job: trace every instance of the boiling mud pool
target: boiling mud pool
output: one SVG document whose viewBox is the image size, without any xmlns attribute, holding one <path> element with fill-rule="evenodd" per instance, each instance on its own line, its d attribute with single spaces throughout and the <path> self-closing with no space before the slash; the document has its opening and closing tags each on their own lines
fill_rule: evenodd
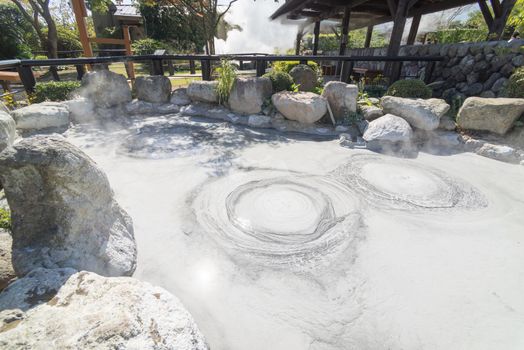
<svg viewBox="0 0 524 350">
<path fill-rule="evenodd" d="M 314 140 L 287 135 L 257 131 L 209 121 L 171 116 L 138 120 L 132 127 L 117 127 L 106 131 L 76 127 L 65 136 L 92 156 L 107 173 L 117 198 L 133 218 L 139 251 L 137 278 L 162 286 L 178 296 L 193 315 L 213 349 L 524 349 L 524 168 L 466 154 L 439 157 L 420 153 L 416 159 L 403 159 L 341 148 L 335 140 Z"/>
</svg>

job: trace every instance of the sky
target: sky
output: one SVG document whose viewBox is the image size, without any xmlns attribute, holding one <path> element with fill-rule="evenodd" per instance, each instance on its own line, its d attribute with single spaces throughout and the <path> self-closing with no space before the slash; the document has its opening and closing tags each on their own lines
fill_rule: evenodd
<svg viewBox="0 0 524 350">
<path fill-rule="evenodd" d="M 281 20 L 271 21 L 268 17 L 285 2 L 283 0 L 276 2 L 273 0 L 238 0 L 232 7 L 230 11 L 226 16 L 227 20 L 242 27 L 243 31 L 236 31 L 230 32 L 227 42 L 220 40 L 216 40 L 216 49 L 217 53 L 245 53 L 250 52 L 273 53 L 277 51 L 282 53 L 289 49 L 294 47 L 295 36 L 299 27 L 296 22 L 283 24 Z M 447 19 L 451 12 L 443 12 L 434 14 L 423 16 L 420 27 L 419 32 L 427 32 L 435 29 L 438 22 Z M 478 5 L 466 6 L 466 8 L 457 19 L 465 19 L 470 11 L 478 9 Z M 378 27 L 386 32 L 391 26 L 391 24 Z M 408 20 L 405 31 L 406 37 L 409 30 L 411 20 Z"/>
</svg>

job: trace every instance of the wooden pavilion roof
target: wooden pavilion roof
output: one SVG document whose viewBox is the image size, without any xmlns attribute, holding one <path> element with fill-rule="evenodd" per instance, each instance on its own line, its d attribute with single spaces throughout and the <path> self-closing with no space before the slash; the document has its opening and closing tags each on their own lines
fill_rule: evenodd
<svg viewBox="0 0 524 350">
<path fill-rule="evenodd" d="M 337 20 L 342 19 L 345 7 L 349 7 L 351 11 L 350 29 L 356 29 L 369 26 L 376 25 L 392 21 L 392 17 L 390 7 L 390 3 L 394 3 L 394 0 L 287 0 L 279 9 L 271 15 L 270 19 L 275 19 L 285 15 L 289 19 L 293 20 L 304 19 L 320 20 L 331 19 Z M 408 13 L 406 17 L 428 14 L 466 5 L 477 3 L 477 0 L 417 0 Z"/>
</svg>

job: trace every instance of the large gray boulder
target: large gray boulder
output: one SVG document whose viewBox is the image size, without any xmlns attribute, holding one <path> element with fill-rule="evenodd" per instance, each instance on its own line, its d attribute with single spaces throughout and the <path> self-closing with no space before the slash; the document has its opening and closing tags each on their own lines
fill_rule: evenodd
<svg viewBox="0 0 524 350">
<path fill-rule="evenodd" d="M 0 111 L 0 152 L 7 147 L 11 146 L 15 140 L 16 132 L 16 126 L 15 122 L 11 116 L 7 113 Z"/>
<path fill-rule="evenodd" d="M 44 136 L 40 135 L 24 139 L 0 153 L 0 178 L 11 210 L 13 243 L 12 260 L 17 275 L 21 276 L 38 267 L 52 268 L 65 267 L 91 271 L 108 276 L 131 275 L 136 267 L 136 247 L 131 219 L 115 200 L 106 175 L 87 155 L 60 136 Z"/>
<path fill-rule="evenodd" d="M 503 135 L 512 127 L 514 123 L 524 112 L 524 99 L 510 98 L 489 98 L 471 97 L 466 99 L 457 116 L 457 123 L 461 128 L 471 130 L 487 131 Z"/>
<path fill-rule="evenodd" d="M 171 83 L 168 77 L 158 75 L 153 76 L 140 76 L 135 79 L 135 83 L 134 87 L 136 92 L 136 96 L 138 100 L 140 100 L 152 103 L 165 103 L 169 101 L 171 96 Z"/>
<path fill-rule="evenodd" d="M 179 88 L 174 90 L 173 90 L 171 95 L 170 102 L 172 104 L 182 106 L 189 105 L 191 102 L 191 100 L 187 94 L 187 88 Z"/>
<path fill-rule="evenodd" d="M 189 98 L 193 101 L 212 103 L 218 103 L 218 96 L 217 91 L 218 81 L 192 81 L 189 85 L 186 92 Z"/>
<path fill-rule="evenodd" d="M 12 116 L 16 123 L 16 128 L 22 131 L 55 130 L 60 130 L 67 129 L 70 123 L 68 107 L 62 103 L 56 102 L 42 102 L 44 103 L 33 104 L 13 111 Z"/>
<path fill-rule="evenodd" d="M 131 90 L 126 78 L 122 75 L 106 70 L 101 70 L 87 73 L 82 79 L 80 94 L 82 96 L 92 100 L 96 107 L 101 107 L 106 108 L 127 103 L 132 99 Z"/>
<path fill-rule="evenodd" d="M 327 112 L 327 103 L 325 98 L 310 92 L 293 92 L 283 91 L 272 95 L 272 102 L 276 109 L 287 119 L 297 121 L 301 123 L 309 124 L 314 123 L 322 118 Z"/>
<path fill-rule="evenodd" d="M 396 115 L 404 119 L 413 127 L 425 130 L 434 130 L 439 127 L 440 119 L 451 108 L 444 100 L 438 99 L 412 99 L 389 96 L 384 96 L 381 100 L 384 113 Z"/>
<path fill-rule="evenodd" d="M 322 93 L 322 96 L 326 98 L 330 106 L 336 120 L 342 120 L 351 113 L 356 113 L 357 109 L 358 87 L 355 85 L 347 84 L 343 82 L 331 81 L 326 84 Z"/>
<path fill-rule="evenodd" d="M 289 73 L 293 79 L 293 80 L 298 86 L 298 91 L 312 91 L 317 85 L 317 74 L 312 68 L 307 65 L 300 64 L 291 69 Z"/>
<path fill-rule="evenodd" d="M 266 77 L 259 77 L 257 78 L 236 78 L 233 85 L 228 101 L 229 106 L 232 111 L 241 114 L 256 114 L 261 112 L 263 104 L 271 95 L 272 91 L 272 84 L 270 79 Z"/>
<path fill-rule="evenodd" d="M 13 283 L 0 296 L 0 341 L 0 348 L 7 350 L 16 349 L 163 349 L 198 350 L 208 349 L 204 338 L 192 317 L 178 298 L 161 288 L 127 277 L 103 277 L 91 272 L 84 271 L 80 272 L 66 268 L 49 270 L 45 269 L 37 269 Z"/>
<path fill-rule="evenodd" d="M 387 114 L 373 121 L 371 121 L 363 135 L 365 141 L 374 145 L 382 145 L 405 144 L 410 143 L 413 136 L 413 131 L 407 121 L 397 116 L 391 114 Z"/>
</svg>

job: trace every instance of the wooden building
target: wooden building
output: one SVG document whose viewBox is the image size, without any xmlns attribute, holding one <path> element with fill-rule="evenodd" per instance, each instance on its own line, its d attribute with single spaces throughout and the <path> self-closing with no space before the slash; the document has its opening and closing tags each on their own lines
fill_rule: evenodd
<svg viewBox="0 0 524 350">
<path fill-rule="evenodd" d="M 398 56 L 407 19 L 413 18 L 407 41 L 408 45 L 414 43 L 422 15 L 429 14 L 467 5 L 478 3 L 490 31 L 490 38 L 496 40 L 500 39 L 508 17 L 517 0 L 489 0 L 494 14 L 490 10 L 487 0 L 288 0 L 271 16 L 271 20 L 284 16 L 292 20 L 301 20 L 306 19 L 315 23 L 314 34 L 313 55 L 317 54 L 320 29 L 320 21 L 325 20 L 341 20 L 342 32 L 339 51 L 339 55 L 345 55 L 346 51 L 349 29 L 367 28 L 367 35 L 364 47 L 369 47 L 374 26 L 393 21 L 393 27 L 386 56 Z M 400 75 L 401 63 L 386 64 L 385 74 L 393 80 L 397 80 Z"/>
</svg>

